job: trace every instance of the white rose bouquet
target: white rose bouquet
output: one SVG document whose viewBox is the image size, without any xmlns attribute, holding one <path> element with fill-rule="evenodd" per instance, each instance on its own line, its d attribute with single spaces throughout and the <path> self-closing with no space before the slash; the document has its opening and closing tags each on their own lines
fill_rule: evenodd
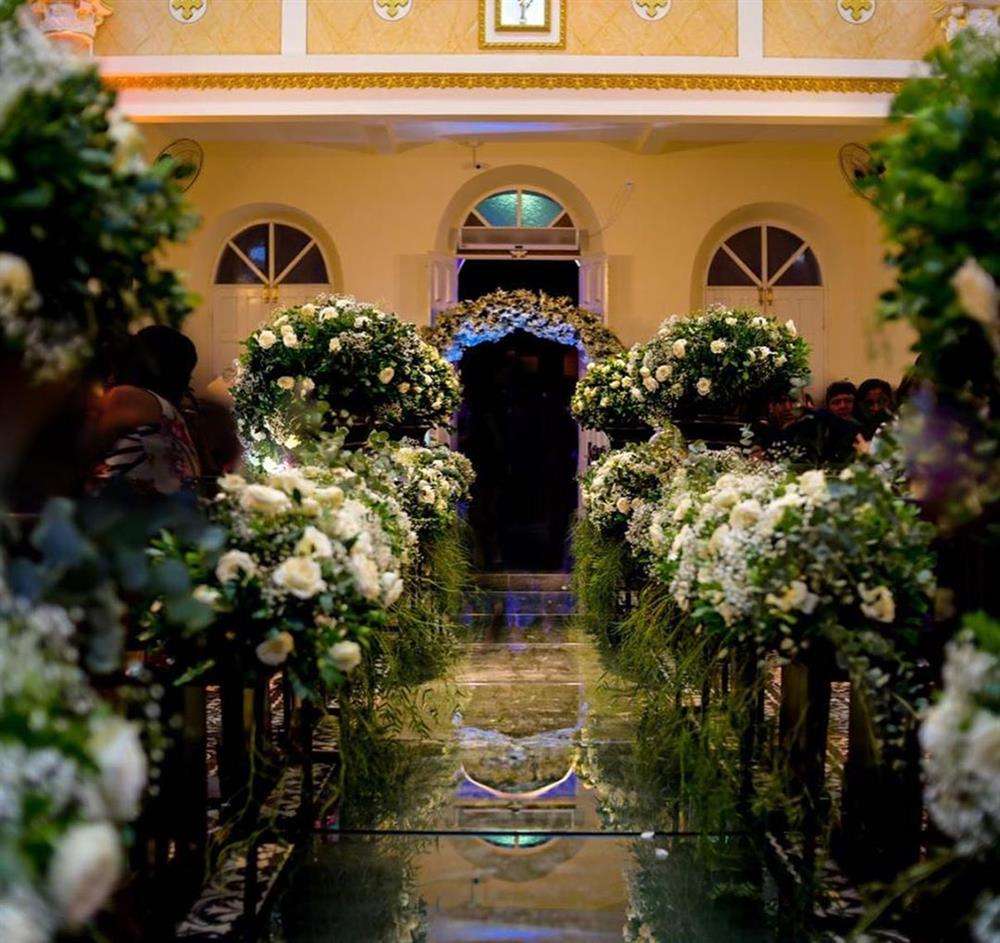
<svg viewBox="0 0 1000 943">
<path fill-rule="evenodd" d="M 654 441 L 604 453 L 591 467 L 582 481 L 582 498 L 586 519 L 604 536 L 623 536 L 634 514 L 644 505 L 657 501 L 664 483 L 678 466 L 683 454 L 665 442 Z"/>
<path fill-rule="evenodd" d="M 577 384 L 572 401 L 572 411 L 575 418 L 586 428 L 600 430 L 619 427 L 627 428 L 645 425 L 646 419 L 645 396 L 646 390 L 642 383 L 636 383 L 634 378 L 640 367 L 632 361 L 639 356 L 638 348 L 634 347 L 627 353 L 618 353 L 589 364 L 586 372 Z"/>
<path fill-rule="evenodd" d="M 217 557 L 188 553 L 184 557 L 194 579 L 201 581 L 194 598 L 215 608 L 216 653 L 209 640 L 208 658 L 197 667 L 203 669 L 228 656 L 234 643 L 242 647 L 243 665 L 283 666 L 299 693 L 319 699 L 322 689 L 336 687 L 357 666 L 370 632 L 384 623 L 386 610 L 400 597 L 412 532 L 404 515 L 368 489 L 362 479 L 348 468 L 281 470 L 257 482 L 235 475 L 224 476 L 210 515 L 226 532 L 225 550 Z M 175 549 L 162 543 L 156 553 Z M 392 533 L 389 522 L 397 524 L 398 532 Z"/>
<path fill-rule="evenodd" d="M 0 939 L 45 941 L 61 930 L 80 931 L 110 898 L 124 871 L 123 825 L 136 817 L 147 778 L 147 762 L 136 726 L 112 714 L 91 689 L 71 640 L 75 627 L 64 609 L 50 605 L 32 607 L 6 600 L 0 613 L 0 862 Z"/>
<path fill-rule="evenodd" d="M 648 420 L 652 425 L 679 412 L 726 412 L 748 405 L 750 401 L 772 390 L 788 391 L 806 385 L 809 377 L 809 347 L 790 321 L 783 325 L 754 311 L 714 306 L 687 317 L 672 316 L 663 322 L 655 336 L 641 348 L 640 355 L 631 361 L 633 384 L 643 388 Z"/>
<path fill-rule="evenodd" d="M 279 454 L 285 449 L 293 449 L 320 430 L 353 425 L 364 426 L 435 425 L 446 421 L 459 404 L 459 384 L 454 369 L 420 336 L 415 327 L 367 303 L 331 294 L 280 312 L 247 339 L 233 390 L 241 432 L 261 450 Z"/>
</svg>

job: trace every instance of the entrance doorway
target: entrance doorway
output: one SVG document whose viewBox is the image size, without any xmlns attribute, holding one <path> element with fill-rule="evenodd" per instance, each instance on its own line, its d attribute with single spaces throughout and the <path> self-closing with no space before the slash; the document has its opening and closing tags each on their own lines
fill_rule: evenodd
<svg viewBox="0 0 1000 943">
<path fill-rule="evenodd" d="M 460 301 L 471 300 L 500 289 L 507 290 L 525 289 L 544 292 L 552 297 L 569 297 L 575 305 L 579 303 L 580 274 L 576 261 L 551 260 L 464 259 L 458 274 L 458 297 Z"/>
<path fill-rule="evenodd" d="M 460 364 L 465 399 L 458 420 L 458 446 L 474 463 L 477 475 L 469 515 L 475 538 L 476 564 L 485 571 L 561 572 L 567 568 L 569 526 L 577 505 L 578 428 L 570 412 L 570 402 L 579 372 L 579 355 L 577 349 L 517 331 L 499 340 L 469 348 Z"/>
</svg>

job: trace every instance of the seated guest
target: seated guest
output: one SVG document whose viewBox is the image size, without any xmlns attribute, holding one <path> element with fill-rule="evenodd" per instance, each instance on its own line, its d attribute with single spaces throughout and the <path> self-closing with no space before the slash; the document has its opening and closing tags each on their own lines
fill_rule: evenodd
<svg viewBox="0 0 1000 943">
<path fill-rule="evenodd" d="M 770 393 L 764 404 L 763 414 L 753 426 L 754 443 L 762 449 L 766 450 L 785 440 L 785 432 L 796 420 L 796 404 L 794 398 L 786 391 Z"/>
<path fill-rule="evenodd" d="M 883 379 L 871 378 L 866 380 L 858 387 L 856 405 L 856 417 L 862 427 L 862 433 L 865 439 L 870 441 L 881 426 L 892 419 L 894 414 L 894 399 L 891 385 Z"/>
<path fill-rule="evenodd" d="M 181 410 L 197 360 L 196 350 L 192 342 L 178 331 L 165 326 L 151 326 L 140 331 L 132 338 L 116 371 L 116 384 L 101 397 L 87 435 L 90 453 L 98 458 L 92 467 L 88 490 L 92 493 L 100 492 L 113 482 L 120 482 L 142 494 L 172 494 L 182 491 L 193 492 L 201 473 L 198 451 Z"/>
<path fill-rule="evenodd" d="M 856 387 L 850 381 L 842 380 L 830 384 L 826 390 L 825 408 L 834 415 L 845 420 L 853 420 L 857 393 Z"/>
</svg>

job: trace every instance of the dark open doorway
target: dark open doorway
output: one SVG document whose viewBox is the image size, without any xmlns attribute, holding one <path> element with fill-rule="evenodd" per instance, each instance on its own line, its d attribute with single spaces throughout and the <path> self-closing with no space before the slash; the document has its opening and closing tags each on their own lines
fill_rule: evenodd
<svg viewBox="0 0 1000 943">
<path fill-rule="evenodd" d="M 506 290 L 525 289 L 544 292 L 553 297 L 568 297 L 577 305 L 579 297 L 579 266 L 573 260 L 537 260 L 485 259 L 466 259 L 460 269 L 458 279 L 458 300 L 470 300 L 500 289 Z"/>
<path fill-rule="evenodd" d="M 569 408 L 578 373 L 578 350 L 519 331 L 499 341 L 469 348 L 460 364 L 465 396 L 458 424 L 459 447 L 475 464 L 477 478 L 469 514 L 476 540 L 476 562 L 483 570 L 545 572 L 566 569 L 569 525 L 577 504 L 576 482 L 578 430 Z"/>
</svg>

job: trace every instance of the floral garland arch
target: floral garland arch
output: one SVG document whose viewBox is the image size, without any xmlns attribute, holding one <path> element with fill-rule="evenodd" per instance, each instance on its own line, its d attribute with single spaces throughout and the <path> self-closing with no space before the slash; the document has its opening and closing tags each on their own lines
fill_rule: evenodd
<svg viewBox="0 0 1000 943">
<path fill-rule="evenodd" d="M 452 364 L 460 361 L 466 350 L 479 344 L 497 341 L 517 330 L 522 330 L 535 336 L 578 348 L 587 360 L 596 360 L 621 351 L 623 347 L 616 335 L 602 323 L 598 314 L 574 305 L 568 297 L 555 298 L 544 293 L 527 290 L 497 291 L 460 303 L 441 313 L 433 326 L 425 329 L 425 336 Z"/>
</svg>

